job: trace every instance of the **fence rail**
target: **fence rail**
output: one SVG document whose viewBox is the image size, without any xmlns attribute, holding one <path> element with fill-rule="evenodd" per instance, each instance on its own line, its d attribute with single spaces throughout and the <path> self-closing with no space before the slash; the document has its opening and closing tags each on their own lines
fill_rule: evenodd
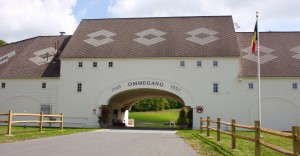
<svg viewBox="0 0 300 156">
<path fill-rule="evenodd" d="M 39 131 L 42 132 L 43 123 L 59 123 L 60 125 L 60 130 L 63 130 L 63 116 L 62 112 L 60 115 L 51 115 L 45 114 L 44 116 L 43 112 L 40 112 L 40 114 L 35 114 L 17 113 L 13 113 L 10 109 L 8 114 L 4 113 L 0 113 L 0 116 L 8 116 L 8 120 L 0 120 L 0 123 L 7 123 L 8 128 L 7 131 L 7 135 L 9 136 L 13 135 L 11 134 L 12 130 L 12 124 L 15 123 L 39 123 Z M 13 121 L 13 117 L 16 116 L 26 116 L 39 117 L 39 120 L 29 120 Z M 59 118 L 59 120 L 44 120 L 44 117 Z"/>
<path fill-rule="evenodd" d="M 261 145 L 262 145 L 268 148 L 289 156 L 299 156 L 300 154 L 300 127 L 298 126 L 293 126 L 292 129 L 292 134 L 279 131 L 260 127 L 260 121 L 255 121 L 255 125 L 253 126 L 248 125 L 236 124 L 235 119 L 231 119 L 231 123 L 222 121 L 221 120 L 220 118 L 217 118 L 217 121 L 213 120 L 212 121 L 208 115 L 207 119 L 200 118 L 200 133 L 204 133 L 203 132 L 204 127 L 207 131 L 207 137 L 210 137 L 210 130 L 216 131 L 217 133 L 217 141 L 220 141 L 221 137 L 220 138 L 221 133 L 224 134 L 231 136 L 232 140 L 231 147 L 232 149 L 236 149 L 236 138 L 237 138 L 249 141 L 255 142 L 255 156 L 260 156 L 261 154 Z M 261 132 L 265 132 L 270 134 L 289 139 L 291 139 L 293 144 L 293 151 L 291 151 L 284 149 L 280 147 L 267 142 L 262 141 L 261 138 Z M 243 136 L 236 134 L 236 128 L 242 128 L 255 131 L 255 138 L 254 138 Z M 221 125 L 231 126 L 231 132 L 221 130 Z M 211 123 L 216 124 L 217 124 L 217 128 L 210 127 Z M 206 126 L 204 126 L 203 122 L 206 122 Z"/>
</svg>

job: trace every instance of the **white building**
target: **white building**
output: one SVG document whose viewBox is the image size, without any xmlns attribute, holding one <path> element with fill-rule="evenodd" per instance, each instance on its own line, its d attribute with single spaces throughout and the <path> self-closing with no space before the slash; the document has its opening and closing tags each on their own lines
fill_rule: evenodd
<svg viewBox="0 0 300 156">
<path fill-rule="evenodd" d="M 243 32 L 235 33 L 232 16 L 211 16 L 209 17 L 182 17 L 148 18 L 104 19 L 82 21 L 72 36 L 41 36 L 5 45 L 0 47 L 0 112 L 6 112 L 10 109 L 16 112 L 38 113 L 42 111 L 54 114 L 64 113 L 65 126 L 88 127 L 98 127 L 99 108 L 105 106 L 112 112 L 118 109 L 118 115 L 110 114 L 110 120 L 119 120 L 127 122 L 128 111 L 121 112 L 121 108 L 129 108 L 136 101 L 148 98 L 157 97 L 173 98 L 182 102 L 187 106 L 194 108 L 194 116 L 193 128 L 199 128 L 199 118 L 209 116 L 213 118 L 220 117 L 226 121 L 234 118 L 239 123 L 252 125 L 258 118 L 257 80 L 256 75 L 257 56 L 252 54 L 250 49 L 252 33 Z M 300 124 L 300 94 L 299 90 L 300 72 L 300 32 L 265 32 L 260 34 L 262 90 L 262 126 L 280 130 L 291 130 L 291 126 Z M 201 105 L 205 110 L 201 113 L 196 113 L 195 108 Z"/>
</svg>

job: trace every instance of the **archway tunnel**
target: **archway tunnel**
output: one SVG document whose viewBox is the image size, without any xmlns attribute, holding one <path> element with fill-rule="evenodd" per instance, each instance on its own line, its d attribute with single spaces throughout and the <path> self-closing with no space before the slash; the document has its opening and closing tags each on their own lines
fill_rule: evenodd
<svg viewBox="0 0 300 156">
<path fill-rule="evenodd" d="M 132 121 L 128 119 L 129 113 L 130 108 L 137 102 L 143 100 L 155 98 L 161 98 L 172 99 L 177 101 L 185 105 L 184 100 L 177 95 L 173 93 L 164 90 L 154 89 L 145 88 L 142 88 L 138 89 L 133 89 L 120 92 L 112 96 L 109 101 L 107 107 L 111 113 L 109 115 L 110 126 L 121 126 L 132 127 Z"/>
</svg>

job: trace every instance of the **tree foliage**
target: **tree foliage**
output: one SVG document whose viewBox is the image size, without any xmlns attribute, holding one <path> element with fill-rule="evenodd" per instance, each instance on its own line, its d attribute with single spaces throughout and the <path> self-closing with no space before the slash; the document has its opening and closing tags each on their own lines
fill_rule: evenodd
<svg viewBox="0 0 300 156">
<path fill-rule="evenodd" d="M 189 110 L 188 108 L 187 116 L 189 124 L 188 122 L 188 128 L 192 128 L 193 124 L 193 110 L 191 107 Z"/>
<path fill-rule="evenodd" d="M 139 101 L 135 103 L 134 104 L 131 108 L 131 111 L 137 112 L 154 111 L 159 111 L 171 109 L 179 109 L 184 107 L 184 104 L 181 103 L 177 101 L 172 99 L 160 98 L 155 98 L 151 99 L 148 99 Z"/>
<path fill-rule="evenodd" d="M 189 123 L 189 119 L 188 121 L 186 109 L 182 108 L 179 113 L 179 115 L 177 120 L 177 124 L 180 125 L 185 126 L 183 125 L 188 125 Z"/>
<path fill-rule="evenodd" d="M 0 40 L 0 46 L 7 44 L 8 43 L 2 40 Z"/>
</svg>

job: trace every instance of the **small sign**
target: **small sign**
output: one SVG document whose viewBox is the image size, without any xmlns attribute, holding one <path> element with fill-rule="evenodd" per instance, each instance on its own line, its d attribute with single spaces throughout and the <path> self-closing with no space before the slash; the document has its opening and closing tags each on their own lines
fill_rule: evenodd
<svg viewBox="0 0 300 156">
<path fill-rule="evenodd" d="M 96 109 L 93 109 L 93 114 L 96 114 Z"/>
<path fill-rule="evenodd" d="M 204 107 L 202 106 L 197 106 L 196 109 L 197 113 L 203 113 Z"/>
</svg>

